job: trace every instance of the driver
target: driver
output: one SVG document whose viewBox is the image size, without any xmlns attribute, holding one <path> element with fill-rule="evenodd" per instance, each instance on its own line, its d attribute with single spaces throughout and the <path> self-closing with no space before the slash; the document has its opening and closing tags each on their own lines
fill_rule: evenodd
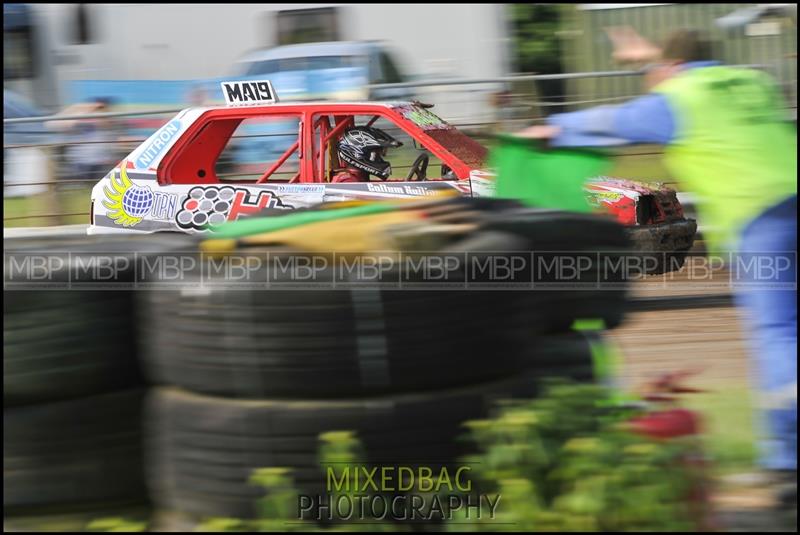
<svg viewBox="0 0 800 535">
<path fill-rule="evenodd" d="M 379 129 L 365 126 L 348 128 L 339 140 L 338 147 L 338 154 L 342 161 L 348 165 L 347 169 L 340 172 L 333 178 L 332 182 L 364 182 L 369 181 L 369 175 L 377 176 L 382 180 L 388 179 L 392 171 L 390 162 L 383 159 L 389 148 L 396 148 L 402 146 L 401 142 Z"/>
</svg>

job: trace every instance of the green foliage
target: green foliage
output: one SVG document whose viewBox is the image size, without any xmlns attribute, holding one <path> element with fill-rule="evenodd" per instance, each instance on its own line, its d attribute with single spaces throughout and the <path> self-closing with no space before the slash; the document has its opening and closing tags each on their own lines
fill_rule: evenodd
<svg viewBox="0 0 800 535">
<path fill-rule="evenodd" d="M 342 531 L 353 532 L 399 531 L 400 526 L 373 522 L 369 518 L 325 528 L 310 520 L 302 520 L 298 518 L 298 502 L 300 494 L 294 485 L 290 468 L 261 468 L 254 472 L 250 479 L 251 483 L 264 489 L 265 495 L 257 501 L 258 518 L 251 520 L 225 518 L 211 518 L 199 525 L 198 531 L 257 532 L 321 531 L 332 532 Z M 321 443 L 319 459 L 323 474 L 330 467 L 340 471 L 346 466 L 355 467 L 364 465 L 364 458 L 361 444 L 351 431 L 338 431 L 320 434 Z M 331 495 L 333 499 L 342 494 L 357 494 L 351 491 L 347 492 L 332 491 Z"/>
<path fill-rule="evenodd" d="M 142 532 L 147 531 L 148 527 L 147 522 L 114 517 L 96 519 L 90 522 L 87 527 L 87 531 L 94 532 Z"/>
<path fill-rule="evenodd" d="M 687 496 L 695 474 L 680 462 L 691 446 L 680 441 L 658 442 L 627 432 L 621 424 L 632 415 L 628 410 L 608 404 L 613 393 L 605 387 L 556 383 L 551 385 L 541 399 L 507 404 L 490 420 L 469 422 L 470 435 L 479 447 L 480 453 L 470 458 L 484 487 L 481 491 L 498 493 L 502 497 L 496 519 L 483 518 L 467 526 L 463 517 L 449 527 L 453 531 L 509 530 L 514 531 L 591 531 L 666 530 L 681 531 L 694 529 L 687 506 Z"/>
<path fill-rule="evenodd" d="M 474 501 L 479 493 L 500 499 L 494 517 L 470 515 L 466 509 L 453 511 L 452 520 L 441 525 L 442 531 L 686 531 L 695 529 L 687 499 L 696 475 L 684 461 L 694 444 L 680 440 L 656 441 L 626 431 L 625 423 L 635 412 L 615 402 L 614 390 L 602 386 L 551 382 L 539 399 L 509 402 L 500 405 L 491 419 L 467 422 L 468 436 L 477 446 L 478 453 L 462 460 L 472 468 Z M 255 520 L 211 519 L 199 526 L 200 531 L 406 531 L 413 526 L 389 522 L 378 523 L 368 518 L 323 526 L 297 518 L 298 495 L 288 469 L 266 468 L 254 472 L 251 482 L 264 488 L 267 494 L 258 501 L 259 518 Z M 365 466 L 363 448 L 353 432 L 343 431 L 321 434 L 320 463 L 323 469 Z M 345 489 L 332 492 L 333 496 L 355 492 Z"/>
<path fill-rule="evenodd" d="M 557 34 L 560 22 L 560 6 L 556 4 L 527 4 L 513 4 L 509 5 L 513 29 L 513 45 L 517 60 L 517 70 L 521 72 L 554 73 L 562 73 L 561 60 L 561 43 Z"/>
<path fill-rule="evenodd" d="M 336 473 L 340 473 L 347 468 L 354 470 L 367 465 L 366 458 L 363 448 L 355 433 L 351 431 L 334 431 L 320 434 L 320 439 L 322 443 L 320 449 L 320 464 L 324 474 L 330 468 Z M 332 527 L 324 531 L 371 532 L 400 531 L 400 527 L 389 522 L 379 522 L 372 518 L 366 518 L 348 519 L 347 523 Z M 364 494 L 351 489 L 340 491 L 333 489 L 329 489 L 332 502 L 340 496 L 354 496 Z"/>
</svg>

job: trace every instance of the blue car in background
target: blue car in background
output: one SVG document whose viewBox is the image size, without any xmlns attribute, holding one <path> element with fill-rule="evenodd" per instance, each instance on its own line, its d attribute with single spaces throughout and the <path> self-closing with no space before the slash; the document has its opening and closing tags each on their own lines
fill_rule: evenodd
<svg viewBox="0 0 800 535">
<path fill-rule="evenodd" d="M 406 81 L 389 51 L 380 42 L 345 42 L 344 41 L 288 45 L 256 51 L 246 55 L 235 64 L 234 69 L 238 76 L 270 80 L 282 100 L 403 100 L 411 96 L 406 89 L 370 88 L 369 85 L 400 83 Z"/>
</svg>

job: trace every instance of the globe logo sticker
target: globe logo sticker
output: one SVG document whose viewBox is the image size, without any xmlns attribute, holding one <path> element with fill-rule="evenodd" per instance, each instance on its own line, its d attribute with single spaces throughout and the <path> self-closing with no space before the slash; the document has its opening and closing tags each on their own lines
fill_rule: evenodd
<svg viewBox="0 0 800 535">
<path fill-rule="evenodd" d="M 130 216 L 134 218 L 143 218 L 149 211 L 153 202 L 153 193 L 148 187 L 142 188 L 133 186 L 127 190 L 123 196 L 122 203 L 124 211 Z"/>
<path fill-rule="evenodd" d="M 111 189 L 105 186 L 104 191 L 107 199 L 101 202 L 108 209 L 107 216 L 117 224 L 127 227 L 135 226 L 149 213 L 154 201 L 154 195 L 149 187 L 138 186 L 132 183 L 128 177 L 125 168 L 127 162 L 122 162 L 120 166 L 120 173 L 118 178 L 113 172 L 110 178 Z"/>
</svg>

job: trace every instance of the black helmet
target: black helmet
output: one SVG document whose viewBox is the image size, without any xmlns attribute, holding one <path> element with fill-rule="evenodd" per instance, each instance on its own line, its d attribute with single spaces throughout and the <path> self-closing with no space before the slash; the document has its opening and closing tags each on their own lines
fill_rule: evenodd
<svg viewBox="0 0 800 535">
<path fill-rule="evenodd" d="M 382 156 L 386 154 L 387 148 L 401 147 L 402 143 L 377 128 L 363 126 L 347 129 L 342 136 L 338 144 L 338 152 L 341 159 L 352 166 L 385 180 L 391 175 L 391 166 L 389 162 L 383 160 Z"/>
</svg>

